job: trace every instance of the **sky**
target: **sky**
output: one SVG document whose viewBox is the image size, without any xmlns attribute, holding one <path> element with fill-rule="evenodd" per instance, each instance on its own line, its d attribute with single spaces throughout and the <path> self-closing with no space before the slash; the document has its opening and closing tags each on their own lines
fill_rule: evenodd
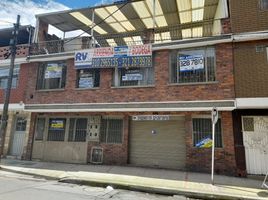
<svg viewBox="0 0 268 200">
<path fill-rule="evenodd" d="M 35 15 L 38 14 L 52 12 L 65 10 L 79 8 L 88 7 L 98 5 L 104 3 L 104 4 L 113 2 L 113 0 L 0 0 L 0 29 L 4 28 L 13 27 L 13 23 L 15 23 L 18 13 L 21 17 L 20 19 L 21 25 L 30 25 L 35 26 Z M 62 37 L 63 33 L 53 27 L 49 27 L 49 33 L 59 35 L 57 36 Z M 69 37 L 74 36 L 82 32 L 76 32 L 70 33 L 65 36 Z"/>
</svg>

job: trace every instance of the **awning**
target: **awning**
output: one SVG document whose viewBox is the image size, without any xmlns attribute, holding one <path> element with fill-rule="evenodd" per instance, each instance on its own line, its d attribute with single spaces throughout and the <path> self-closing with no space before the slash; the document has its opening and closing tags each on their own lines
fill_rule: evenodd
<svg viewBox="0 0 268 200">
<path fill-rule="evenodd" d="M 185 38 L 208 36 L 212 34 L 212 28 L 207 27 L 215 25 L 213 21 L 228 17 L 228 12 L 226 0 L 133 0 L 131 1 L 120 1 L 113 4 L 73 10 L 37 15 L 38 19 L 55 27 L 64 32 L 67 32 L 77 30 L 82 30 L 91 35 L 91 29 L 93 28 L 95 37 L 101 36 L 102 38 L 106 38 L 105 42 L 111 46 L 115 46 L 124 43 L 128 45 L 133 44 L 141 43 L 142 40 L 140 32 L 150 29 L 154 29 L 154 40 L 157 42 L 174 40 L 178 37 Z M 175 30 L 170 28 L 180 25 L 180 31 Z M 121 37 L 110 37 L 116 34 L 125 34 Z M 211 23 L 201 23 L 211 21 Z"/>
</svg>

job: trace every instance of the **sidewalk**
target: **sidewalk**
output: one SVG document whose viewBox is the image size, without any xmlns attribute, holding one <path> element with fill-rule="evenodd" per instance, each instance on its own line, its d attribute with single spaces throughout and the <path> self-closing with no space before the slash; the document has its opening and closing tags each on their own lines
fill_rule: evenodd
<svg viewBox="0 0 268 200">
<path fill-rule="evenodd" d="M 120 188 L 134 190 L 164 194 L 178 195 L 182 195 L 199 198 L 214 199 L 229 199 L 268 200 L 268 190 L 262 190 L 260 187 L 263 181 L 244 178 L 239 178 L 215 175 L 215 184 L 213 187 L 210 183 L 210 175 L 208 174 L 184 172 L 180 171 L 159 169 L 141 168 L 137 167 L 119 166 L 95 165 L 88 165 L 70 164 L 43 162 L 26 161 L 6 159 L 1 159 L 1 169 L 26 174 L 41 176 L 66 182 L 79 183 L 91 185 L 102 186 L 110 185 L 116 188 Z"/>
</svg>

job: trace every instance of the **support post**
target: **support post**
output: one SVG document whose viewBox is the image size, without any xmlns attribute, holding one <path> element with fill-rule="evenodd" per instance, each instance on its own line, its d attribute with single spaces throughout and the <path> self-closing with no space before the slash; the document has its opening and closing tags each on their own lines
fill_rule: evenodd
<svg viewBox="0 0 268 200">
<path fill-rule="evenodd" d="M 211 184 L 214 185 L 214 168 L 215 154 L 214 156 L 215 152 L 215 126 L 218 120 L 218 111 L 216 107 L 215 106 L 212 110 L 211 114 L 212 126 L 212 155 L 211 170 Z"/>
<path fill-rule="evenodd" d="M 11 62 L 9 70 L 9 75 L 7 85 L 7 87 L 5 91 L 5 98 L 4 103 L 2 116 L 1 120 L 0 131 L 0 159 L 1 159 L 4 149 L 5 134 L 7 125 L 8 115 L 8 109 L 10 97 L 10 94 L 12 85 L 12 81 L 14 66 L 16 54 L 17 37 L 19 32 L 20 15 L 18 15 L 16 24 L 14 24 L 14 30 L 12 33 L 13 37 L 10 41 L 11 51 Z"/>
</svg>

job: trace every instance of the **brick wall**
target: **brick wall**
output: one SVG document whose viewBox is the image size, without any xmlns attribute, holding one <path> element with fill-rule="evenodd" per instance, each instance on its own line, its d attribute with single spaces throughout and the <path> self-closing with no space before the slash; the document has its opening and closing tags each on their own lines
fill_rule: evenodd
<svg viewBox="0 0 268 200">
<path fill-rule="evenodd" d="M 69 59 L 67 62 L 67 79 L 65 89 L 60 91 L 36 91 L 36 84 L 38 63 L 31 63 L 29 66 L 29 79 L 27 87 L 26 100 L 27 104 L 68 103 L 96 103 L 123 102 L 156 101 L 205 100 L 213 100 L 234 99 L 234 84 L 232 58 L 232 44 L 221 44 L 216 46 L 216 72 L 217 82 L 212 84 L 202 84 L 180 85 L 169 84 L 169 52 L 166 50 L 155 52 L 155 85 L 151 87 L 127 88 L 111 88 L 112 83 L 113 69 L 101 69 L 100 85 L 100 89 L 90 89 L 82 90 L 76 89 L 76 72 L 73 59 Z"/>
<path fill-rule="evenodd" d="M 268 97 L 268 78 L 267 80 L 268 74 L 268 60 L 267 55 L 266 48 L 261 52 L 256 52 L 256 45 L 261 45 L 268 46 L 268 40 L 263 40 L 261 41 L 243 42 L 235 44 L 234 52 L 235 86 L 236 97 Z"/>
<path fill-rule="evenodd" d="M 235 33 L 246 32 L 267 30 L 268 28 L 268 10 L 261 10 L 260 7 L 260 1 L 262 0 L 229 0 L 230 12 L 231 23 L 232 27 L 232 31 Z"/>
<path fill-rule="evenodd" d="M 20 70 L 18 83 L 16 88 L 12 88 L 11 90 L 10 103 L 20 103 L 20 101 L 23 101 L 24 103 L 25 94 L 26 90 L 26 86 L 28 82 L 29 77 L 28 75 L 29 67 L 28 69 L 28 64 L 23 64 L 20 66 Z M 4 89 L 0 89 L 0 103 L 4 103 Z"/>
<path fill-rule="evenodd" d="M 18 58 L 25 57 L 29 55 L 29 46 L 27 45 L 18 45 L 17 47 L 16 54 L 16 58 Z M 5 56 L 7 54 L 10 52 L 10 46 L 5 46 L 7 47 L 0 47 L 0 60 L 2 60 L 6 59 Z M 12 56 L 7 57 L 10 59 L 11 57 Z"/>
<path fill-rule="evenodd" d="M 234 142 L 233 135 L 233 131 L 232 112 L 221 112 L 222 134 L 223 148 L 215 148 L 215 174 L 237 175 L 237 171 L 235 159 Z M 192 126 L 192 116 L 197 113 L 187 113 L 186 116 L 185 126 L 186 130 L 186 149 L 187 147 L 186 169 L 190 171 L 210 172 L 211 168 L 211 148 L 197 148 L 193 147 Z"/>
</svg>

